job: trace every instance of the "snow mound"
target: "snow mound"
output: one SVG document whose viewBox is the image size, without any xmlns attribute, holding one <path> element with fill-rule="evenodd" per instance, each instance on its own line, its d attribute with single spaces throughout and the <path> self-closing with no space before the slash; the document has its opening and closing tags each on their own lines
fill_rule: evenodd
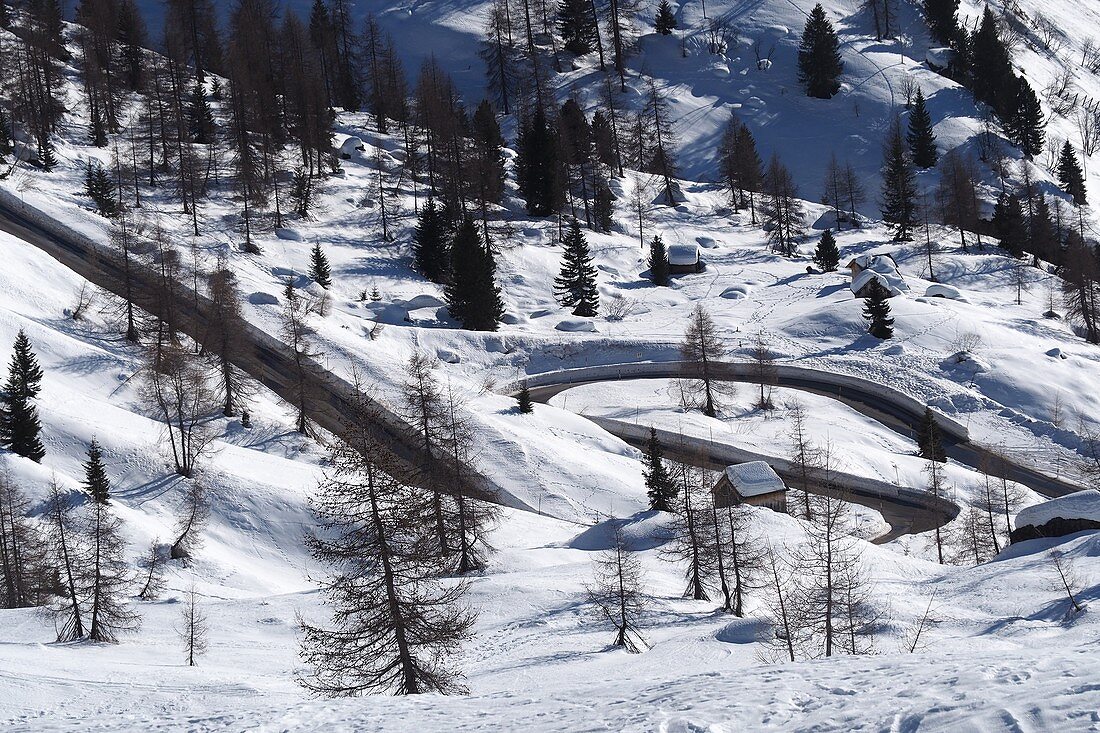
<svg viewBox="0 0 1100 733">
<path fill-rule="evenodd" d="M 342 141 L 339 146 L 339 154 L 342 159 L 350 159 L 356 152 L 365 150 L 365 146 L 362 140 L 356 136 L 349 136 Z"/>
<path fill-rule="evenodd" d="M 1053 499 L 1025 508 L 1018 513 L 1016 520 L 1016 527 L 1031 526 L 1039 527 L 1055 519 L 1080 519 L 1100 522 L 1100 490 L 1089 489 Z"/>
<path fill-rule="evenodd" d="M 265 292 L 254 292 L 247 297 L 250 304 L 257 305 L 277 305 L 279 301 L 278 297 L 272 294 Z"/>
<path fill-rule="evenodd" d="M 960 351 L 948 357 L 941 362 L 941 368 L 947 371 L 956 371 L 971 375 L 990 371 L 990 365 L 967 351 Z"/>
<path fill-rule="evenodd" d="M 628 517 L 612 519 L 597 524 L 585 530 L 568 542 L 567 546 L 573 549 L 589 551 L 600 551 L 610 549 L 613 545 L 615 528 L 621 529 L 629 549 L 633 551 L 651 550 L 665 544 L 672 536 L 673 515 L 664 512 L 644 511 Z"/>
<path fill-rule="evenodd" d="M 924 297 L 929 298 L 943 298 L 967 302 L 958 289 L 950 285 L 938 284 L 933 284 L 926 289 Z"/>
<path fill-rule="evenodd" d="M 301 233 L 294 229 L 286 227 L 280 227 L 275 229 L 275 234 L 277 238 L 290 241 L 304 241 L 304 237 Z"/>
<path fill-rule="evenodd" d="M 568 332 L 596 332 L 597 330 L 595 323 L 591 319 L 575 318 L 565 319 L 557 323 L 555 327 L 556 330 Z"/>
<path fill-rule="evenodd" d="M 736 285 L 726 288 L 721 294 L 721 298 L 732 299 L 741 299 L 746 297 L 752 288 L 747 285 Z"/>
</svg>

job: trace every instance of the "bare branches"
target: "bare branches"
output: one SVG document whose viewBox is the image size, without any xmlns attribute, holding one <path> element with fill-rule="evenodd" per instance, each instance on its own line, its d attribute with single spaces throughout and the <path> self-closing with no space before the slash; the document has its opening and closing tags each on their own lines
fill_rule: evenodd
<svg viewBox="0 0 1100 733">
<path fill-rule="evenodd" d="M 209 629 L 207 617 L 199 605 L 194 584 L 192 584 L 186 592 L 184 604 L 181 615 L 181 623 L 176 632 L 183 644 L 185 656 L 188 666 L 197 666 L 197 658 L 208 651 L 208 633 Z"/>
<path fill-rule="evenodd" d="M 1053 549 L 1047 554 L 1053 570 L 1057 578 L 1055 586 L 1058 590 L 1065 593 L 1074 613 L 1082 612 L 1083 607 L 1077 596 L 1084 584 L 1070 558 L 1066 556 L 1064 552 L 1058 549 Z"/>
<path fill-rule="evenodd" d="M 646 598 L 642 590 L 644 577 L 641 563 L 629 548 L 621 526 L 616 524 L 613 530 L 611 547 L 597 556 L 593 562 L 594 581 L 586 588 L 587 602 L 592 605 L 596 616 L 612 625 L 617 630 L 613 646 L 625 648 L 629 653 L 638 653 L 645 650 L 647 644 L 640 630 L 640 619 L 646 609 Z"/>
</svg>

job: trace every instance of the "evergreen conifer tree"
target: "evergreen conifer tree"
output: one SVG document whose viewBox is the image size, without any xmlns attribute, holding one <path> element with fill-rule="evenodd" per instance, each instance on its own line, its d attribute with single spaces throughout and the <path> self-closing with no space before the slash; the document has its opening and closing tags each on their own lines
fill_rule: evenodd
<svg viewBox="0 0 1100 733">
<path fill-rule="evenodd" d="M 591 9 L 590 0 L 560 0 L 558 12 L 558 25 L 566 50 L 578 56 L 583 56 L 591 52 L 597 43 L 597 29 L 595 25 L 595 17 Z"/>
<path fill-rule="evenodd" d="M 926 107 L 926 103 L 922 90 L 918 88 L 908 120 L 907 142 L 913 165 L 922 169 L 932 168 L 937 164 L 938 154 L 931 116 Z"/>
<path fill-rule="evenodd" d="M 946 452 L 942 444 L 941 432 L 931 409 L 927 406 L 920 424 L 917 439 L 919 454 L 922 458 L 939 462 L 946 462 Z"/>
<path fill-rule="evenodd" d="M 446 224 L 443 214 L 433 199 L 429 199 L 421 209 L 414 236 L 414 253 L 416 269 L 434 283 L 444 283 L 449 270 L 449 250 Z"/>
<path fill-rule="evenodd" d="M 813 257 L 813 261 L 825 272 L 831 272 L 836 270 L 839 264 L 840 253 L 833 235 L 831 229 L 826 229 L 823 234 L 815 250 Z"/>
<path fill-rule="evenodd" d="M 955 38 L 958 27 L 957 12 L 960 0 L 924 0 L 924 10 L 926 21 L 929 27 L 930 34 L 934 40 L 943 45 L 950 45 Z"/>
<path fill-rule="evenodd" d="M 1028 234 L 1030 250 L 1033 256 L 1033 264 L 1038 267 L 1040 259 L 1054 262 L 1058 255 L 1059 245 L 1049 204 L 1045 195 L 1040 194 L 1036 199 L 1033 210 L 1028 219 Z"/>
<path fill-rule="evenodd" d="M 1017 90 L 1008 50 L 1000 36 L 997 21 L 990 7 L 986 5 L 981 24 L 971 41 L 971 64 L 972 90 L 976 99 L 987 104 L 1003 119 L 1010 117 Z"/>
<path fill-rule="evenodd" d="M 463 328 L 470 330 L 495 331 L 503 313 L 503 303 L 500 296 L 500 290 L 495 281 L 495 259 L 488 243 L 484 243 L 473 220 L 467 217 L 458 228 L 451 249 L 451 273 L 450 280 L 445 289 L 450 314 L 462 323 Z"/>
<path fill-rule="evenodd" d="M 193 143 L 206 145 L 210 143 L 214 125 L 214 119 L 211 107 L 206 97 L 202 85 L 197 84 L 194 89 L 187 112 L 188 129 Z"/>
<path fill-rule="evenodd" d="M 313 248 L 309 255 L 309 276 L 311 280 L 325 289 L 329 289 L 332 284 L 332 271 L 329 266 L 329 260 L 321 250 L 321 246 L 320 242 L 313 242 Z"/>
<path fill-rule="evenodd" d="M 654 26 L 657 33 L 663 35 L 670 35 L 677 26 L 677 22 L 671 6 L 668 0 L 661 0 L 658 6 Z"/>
<path fill-rule="evenodd" d="M 309 275 L 321 288 L 328 289 L 332 283 L 330 266 L 326 256 L 322 250 L 319 243 L 315 243 L 311 252 L 311 259 Z"/>
<path fill-rule="evenodd" d="M 85 176 L 85 194 L 94 202 L 96 212 L 102 216 L 112 218 L 119 213 L 119 208 L 114 181 L 108 172 L 101 166 L 88 161 Z"/>
<path fill-rule="evenodd" d="M 0 397 L 0 445 L 21 456 L 40 462 L 45 453 L 40 437 L 41 427 L 34 399 L 39 395 L 42 373 L 27 336 L 21 329 L 15 341 L 7 379 Z"/>
<path fill-rule="evenodd" d="M 650 251 L 648 261 L 650 272 L 650 278 L 653 283 L 658 286 L 668 286 L 670 274 L 666 248 L 661 237 L 657 234 L 650 243 Z"/>
<path fill-rule="evenodd" d="M 39 141 L 38 150 L 39 163 L 46 172 L 50 172 L 57 166 L 57 162 L 52 142 L 48 135 L 42 135 Z"/>
<path fill-rule="evenodd" d="M 87 451 L 87 459 L 83 465 L 85 474 L 85 478 L 82 485 L 96 503 L 107 504 L 110 499 L 110 481 L 105 469 L 102 458 L 102 451 L 97 441 L 93 439 Z"/>
<path fill-rule="evenodd" d="M 1007 131 L 1014 142 L 1029 160 L 1043 152 L 1045 142 L 1044 117 L 1039 99 L 1026 79 L 1022 76 L 1017 79 L 1017 87 L 1014 105 L 1006 124 Z"/>
<path fill-rule="evenodd" d="M 890 315 L 889 293 L 876 276 L 869 281 L 863 312 L 864 317 L 869 323 L 869 333 L 879 339 L 888 339 L 892 337 L 894 320 Z"/>
<path fill-rule="evenodd" d="M 520 414 L 528 414 L 533 413 L 534 409 L 529 387 L 526 380 L 522 385 L 517 397 L 517 403 Z"/>
<path fill-rule="evenodd" d="M 1014 194 L 1002 196 L 995 205 L 992 222 L 995 235 L 1000 239 L 1000 245 L 1014 257 L 1018 258 L 1023 256 L 1026 239 L 1025 220 L 1019 196 Z"/>
<path fill-rule="evenodd" d="M 8 117 L 3 108 L 0 108 L 0 156 L 7 155 L 13 152 L 13 149 L 10 132 L 10 124 Z"/>
<path fill-rule="evenodd" d="M 517 145 L 517 182 L 526 202 L 527 212 L 534 216 L 548 216 L 557 211 L 563 197 L 563 184 L 561 180 L 558 144 L 556 136 L 540 107 L 522 124 Z"/>
<path fill-rule="evenodd" d="M 596 281 L 596 274 L 587 242 L 578 221 L 573 219 L 563 239 L 564 249 L 560 274 L 554 281 L 559 300 L 564 306 L 573 307 L 573 315 L 592 318 L 598 314 L 599 296 Z"/>
<path fill-rule="evenodd" d="M 601 181 L 597 185 L 594 197 L 593 213 L 596 230 L 605 233 L 610 233 L 614 224 L 613 216 L 614 212 L 614 197 L 608 185 Z"/>
<path fill-rule="evenodd" d="M 896 119 L 886 145 L 883 172 L 883 186 L 881 208 L 883 219 L 893 230 L 895 241 L 904 241 L 911 238 L 911 233 L 917 222 L 917 195 L 915 175 L 907 156 L 900 129 L 900 124 Z"/>
<path fill-rule="evenodd" d="M 1064 144 L 1060 155 L 1057 172 L 1059 181 L 1064 190 L 1072 196 L 1074 204 L 1079 206 L 1087 204 L 1085 181 L 1083 171 L 1071 143 L 1067 140 Z"/>
<path fill-rule="evenodd" d="M 644 469 L 644 478 L 649 500 L 649 509 L 655 511 L 670 512 L 674 511 L 673 503 L 677 493 L 676 486 L 663 458 L 663 450 L 656 429 L 652 427 L 647 441 L 643 457 Z"/>
<path fill-rule="evenodd" d="M 843 63 L 840 58 L 838 37 L 820 2 L 814 7 L 804 28 L 798 53 L 799 80 L 805 87 L 808 96 L 825 99 L 831 98 L 839 89 L 839 78 L 843 70 Z"/>
</svg>

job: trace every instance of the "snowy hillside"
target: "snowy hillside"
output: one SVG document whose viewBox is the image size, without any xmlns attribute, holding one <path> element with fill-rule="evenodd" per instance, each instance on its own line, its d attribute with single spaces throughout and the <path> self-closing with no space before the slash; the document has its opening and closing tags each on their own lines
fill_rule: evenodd
<svg viewBox="0 0 1100 733">
<path fill-rule="evenodd" d="M 57 63 L 63 112 L 50 138 L 57 164 L 50 172 L 27 162 L 33 142 L 20 121 L 15 159 L 0 181 L 0 228 L 47 221 L 116 254 L 120 221 L 98 215 L 84 188 L 91 160 L 122 177 L 132 155 L 133 181 L 117 189 L 128 217 L 178 254 L 184 279 L 225 268 L 237 278 L 245 320 L 285 343 L 287 309 L 296 296 L 320 304 L 305 314 L 309 356 L 322 368 L 400 411 L 414 355 L 428 355 L 438 384 L 456 397 L 470 430 L 469 463 L 501 493 L 485 569 L 430 581 L 455 589 L 477 620 L 453 658 L 469 694 L 319 700 L 300 686 L 302 623 L 329 623 L 333 607 L 317 584 L 334 570 L 312 556 L 304 539 L 320 522 L 309 501 L 333 474 L 330 433 L 295 433 L 296 408 L 263 387 L 264 371 L 247 376 L 242 404 L 251 419 L 203 416 L 216 438 L 193 479 L 177 476 L 157 417 L 142 394 L 143 351 L 121 338 L 119 299 L 91 286 L 30 242 L 0 231 L 0 363 L 22 328 L 45 372 L 39 404 L 46 457 L 40 463 L 0 450 L 0 470 L 30 497 L 27 522 L 46 526 L 48 486 L 55 478 L 78 508 L 87 505 L 82 464 L 93 439 L 103 446 L 128 569 L 137 575 L 150 542 L 172 543 L 189 485 L 206 487 L 211 516 L 192 559 L 167 562 L 167 592 L 155 602 L 125 596 L 143 623 L 117 644 L 57 643 L 54 622 L 36 608 L 0 609 L 0 727 L 17 731 L 130 730 L 932 731 L 1098 730 L 1100 532 L 1007 544 L 1017 511 L 1042 503 L 1046 489 L 1094 486 L 1100 426 L 1100 354 L 1062 301 L 1064 269 L 1012 256 L 987 235 L 984 248 L 959 249 L 956 228 L 922 221 L 912 241 L 895 241 L 879 210 L 883 141 L 914 82 L 926 96 L 941 151 L 978 152 L 984 114 L 969 91 L 923 64 L 931 43 L 919 3 L 899 2 L 895 38 L 878 40 L 858 0 L 822 3 L 838 32 L 844 69 L 839 94 L 828 100 L 806 97 L 797 78 L 797 45 L 812 3 L 783 0 L 711 0 L 672 5 L 680 29 L 668 37 L 652 32 L 653 7 L 641 6 L 621 104 L 640 109 L 651 80 L 665 95 L 674 129 L 679 201 L 667 206 L 652 175 L 628 169 L 608 179 L 615 206 L 610 232 L 586 231 L 600 302 L 598 316 L 576 317 L 557 298 L 564 217 L 532 217 L 518 185 L 518 118 L 503 115 L 505 191 L 485 216 L 505 311 L 495 331 L 466 331 L 448 308 L 449 291 L 413 268 L 413 234 L 430 185 L 422 171 L 411 177 L 407 132 L 381 132 L 368 112 L 337 111 L 335 143 L 356 137 L 364 143 L 317 180 L 308 217 L 275 202 L 292 187 L 300 153 L 291 143 L 272 156 L 274 188 L 253 220 L 233 183 L 232 96 L 200 87 L 225 150 L 195 142 L 221 170 L 190 206 L 168 162 L 140 181 L 132 133 L 150 119 L 142 93 L 120 93 L 121 129 L 96 148 L 76 24 L 63 29 L 73 57 Z M 851 613 L 872 615 L 836 657 L 802 637 L 797 661 L 785 661 L 776 599 L 811 606 L 805 584 L 820 524 L 800 513 L 745 507 L 744 531 L 777 565 L 753 567 L 742 618 L 724 611 L 716 583 L 705 601 L 685 594 L 684 528 L 673 512 L 651 510 L 645 454 L 588 418 L 608 418 L 786 461 L 796 452 L 795 405 L 805 410 L 804 434 L 832 471 L 911 491 L 929 491 L 959 507 L 958 518 L 932 531 L 885 519 L 907 509 L 864 502 L 838 522 Z M 525 415 L 513 395 L 528 377 L 579 368 L 674 362 L 694 311 L 710 313 L 727 362 L 750 363 L 762 342 L 776 363 L 879 385 L 943 417 L 971 439 L 941 464 L 921 457 L 916 433 L 883 405 L 802 383 L 769 389 L 775 410 L 760 409 L 755 384 L 737 384 L 712 418 L 684 405 L 680 383 L 663 377 L 566 384 Z M 1049 144 L 1082 146 L 1077 111 L 1055 112 L 1060 95 L 1100 100 L 1100 75 L 1082 64 L 1100 30 L 1100 8 L 1069 1 L 1018 0 L 1013 62 L 1043 99 Z M 433 56 L 452 78 L 469 113 L 486 94 L 485 64 L 478 52 L 493 2 L 445 0 L 398 4 L 351 2 L 355 27 L 371 13 L 390 35 L 412 83 L 423 60 Z M 749 211 L 733 211 L 718 172 L 717 146 L 731 114 L 751 127 L 762 158 L 778 155 L 794 175 L 806 227 L 791 257 L 775 252 Z M 593 563 L 614 547 L 618 535 L 642 569 L 644 653 L 611 647 L 615 629 L 592 612 Z M 839 269 L 821 273 L 810 255 L 836 216 L 821 200 L 825 172 L 832 157 L 851 164 L 867 193 L 860 227 L 837 230 Z M 889 254 L 908 290 L 889 301 L 893 338 L 872 337 L 846 265 L 856 256 Z M 603 106 L 604 76 L 593 53 L 576 60 L 566 53 L 547 79 L 558 104 L 573 95 L 589 113 Z M 659 288 L 651 280 L 648 242 L 657 234 L 669 245 L 697 246 L 704 266 Z M 196 667 L 186 666 L 178 631 L 191 587 L 209 622 L 208 650 Z M 987 218 L 1002 188 L 1021 184 L 1021 153 L 1005 143 L 1010 162 L 1005 179 L 980 164 L 977 207 Z M 997 479 L 980 458 L 995 454 L 1032 473 L 1037 485 Z M 1048 151 L 1030 169 L 1043 193 L 1066 203 Z M 328 289 L 309 276 L 316 245 L 332 268 Z M 1082 150 L 1089 193 L 1100 196 L 1100 166 Z M 166 4 L 138 0 L 152 30 L 162 26 Z M 711 54 L 712 18 L 724 21 L 726 49 Z M 959 21 L 974 28 L 983 6 L 964 0 Z M 941 174 L 919 171 L 917 186 L 932 198 Z M 1079 228 L 1091 240 L 1100 218 L 1083 208 Z M 312 2 L 292 0 L 284 6 L 308 19 Z M 0 28 L 0 54 L 17 43 L 15 34 Z M 79 321 L 71 311 L 89 292 L 93 300 Z M 159 264 L 147 247 L 134 257 L 145 266 Z M 711 506 L 713 476 L 698 473 Z M 840 492 L 825 476 L 823 497 Z"/>
</svg>

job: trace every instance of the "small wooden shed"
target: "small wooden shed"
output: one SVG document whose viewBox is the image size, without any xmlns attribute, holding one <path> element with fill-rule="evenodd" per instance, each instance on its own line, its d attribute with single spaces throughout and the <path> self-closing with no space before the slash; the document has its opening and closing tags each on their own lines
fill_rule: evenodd
<svg viewBox="0 0 1100 733">
<path fill-rule="evenodd" d="M 700 257 L 700 248 L 698 244 L 674 244 L 668 247 L 669 274 L 684 274 L 697 273 L 703 271 L 703 263 Z"/>
<path fill-rule="evenodd" d="M 741 504 L 764 507 L 779 512 L 786 513 L 786 499 L 787 487 L 769 464 L 763 461 L 753 461 L 745 463 L 732 465 L 726 467 L 713 489 L 717 505 L 722 507 Z"/>
</svg>

